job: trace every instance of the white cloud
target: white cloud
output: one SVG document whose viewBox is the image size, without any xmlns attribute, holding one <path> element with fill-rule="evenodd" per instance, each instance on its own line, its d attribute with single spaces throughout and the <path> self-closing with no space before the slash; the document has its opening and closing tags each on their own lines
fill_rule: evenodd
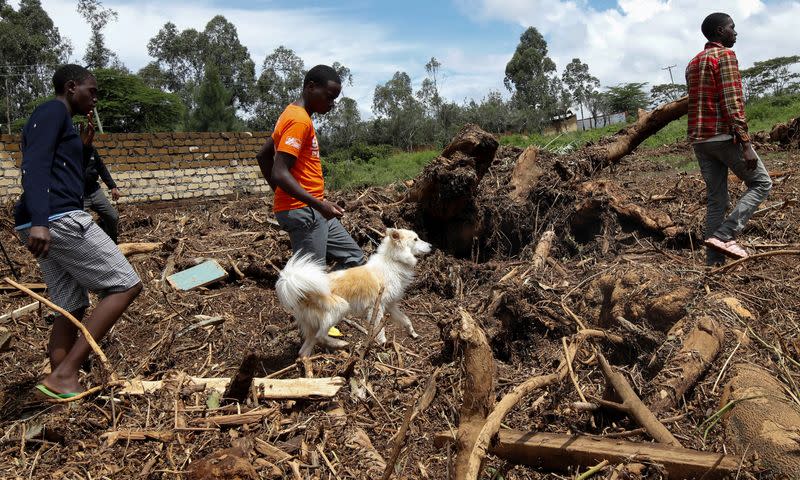
<svg viewBox="0 0 800 480">
<path fill-rule="evenodd" d="M 590 70 L 605 86 L 624 82 L 643 81 L 653 84 L 669 82 L 669 73 L 660 69 L 669 65 L 677 65 L 676 81 L 682 81 L 684 67 L 695 53 L 701 50 L 705 41 L 700 32 L 700 24 L 706 15 L 714 11 L 723 11 L 733 15 L 740 40 L 735 47 L 742 67 L 750 66 L 755 61 L 797 53 L 797 43 L 789 39 L 796 38 L 797 19 L 800 14 L 800 1 L 785 1 L 767 4 L 759 0 L 617 0 L 618 8 L 601 11 L 591 8 L 586 1 L 504 0 L 456 0 L 462 11 L 479 21 L 499 20 L 517 24 L 522 27 L 535 26 L 547 39 L 551 56 L 561 70 L 575 56 L 590 66 Z M 569 12 L 569 14 L 556 14 L 552 12 Z"/>
</svg>

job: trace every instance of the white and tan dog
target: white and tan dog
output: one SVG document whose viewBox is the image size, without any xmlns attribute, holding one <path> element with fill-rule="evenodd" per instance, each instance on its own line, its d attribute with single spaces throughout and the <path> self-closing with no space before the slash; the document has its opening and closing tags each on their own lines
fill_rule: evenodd
<svg viewBox="0 0 800 480">
<path fill-rule="evenodd" d="M 365 265 L 326 274 L 324 265 L 309 255 L 300 254 L 292 257 L 282 271 L 276 284 L 277 296 L 282 305 L 296 317 L 304 342 L 299 352 L 300 357 L 309 356 L 318 343 L 336 348 L 347 347 L 347 342 L 327 336 L 329 328 L 336 325 L 346 314 L 353 314 L 370 318 L 379 293 L 384 289 L 375 316 L 375 329 L 387 312 L 392 320 L 403 325 L 411 337 L 418 338 L 409 318 L 398 308 L 407 287 L 413 280 L 417 257 L 430 252 L 432 245 L 421 240 L 416 233 L 410 230 L 389 228 L 375 255 L 371 256 Z M 381 330 L 376 339 L 381 344 L 386 342 L 385 332 Z"/>
</svg>

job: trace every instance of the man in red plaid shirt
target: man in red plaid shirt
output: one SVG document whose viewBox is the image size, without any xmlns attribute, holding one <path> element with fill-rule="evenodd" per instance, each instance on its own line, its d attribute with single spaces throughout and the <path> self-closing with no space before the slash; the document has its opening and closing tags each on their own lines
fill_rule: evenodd
<svg viewBox="0 0 800 480">
<path fill-rule="evenodd" d="M 713 13 L 704 20 L 701 29 L 708 41 L 703 51 L 696 55 L 686 68 L 686 77 L 689 95 L 688 118 L 688 139 L 692 143 L 707 189 L 707 214 L 704 243 L 708 249 L 707 262 L 711 266 L 724 263 L 725 255 L 735 258 L 748 257 L 747 251 L 736 243 L 735 237 L 743 228 L 756 209 L 766 198 L 772 187 L 772 182 L 762 162 L 753 148 L 749 134 L 745 114 L 741 78 L 735 53 L 730 49 L 735 43 L 737 35 L 732 17 L 723 13 Z M 749 187 L 729 215 L 724 217 L 729 202 L 727 181 L 729 169 Z"/>
</svg>

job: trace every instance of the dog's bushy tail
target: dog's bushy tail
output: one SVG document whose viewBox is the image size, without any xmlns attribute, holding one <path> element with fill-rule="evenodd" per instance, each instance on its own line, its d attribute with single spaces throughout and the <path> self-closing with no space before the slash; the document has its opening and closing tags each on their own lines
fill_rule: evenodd
<svg viewBox="0 0 800 480">
<path fill-rule="evenodd" d="M 281 304 L 288 310 L 292 312 L 298 312 L 301 301 L 311 299 L 315 300 L 325 298 L 331 294 L 330 284 L 323 264 L 310 254 L 296 254 L 289 260 L 284 268 L 280 273 L 276 286 L 276 293 Z"/>
</svg>

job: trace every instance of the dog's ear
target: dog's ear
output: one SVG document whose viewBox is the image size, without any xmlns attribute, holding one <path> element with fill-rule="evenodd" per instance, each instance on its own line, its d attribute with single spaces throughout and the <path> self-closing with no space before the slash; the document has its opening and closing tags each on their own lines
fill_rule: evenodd
<svg viewBox="0 0 800 480">
<path fill-rule="evenodd" d="M 388 235 L 394 240 L 400 240 L 401 235 L 400 234 L 398 230 L 393 228 L 389 228 L 388 230 L 387 228 L 387 235 Z"/>
</svg>

